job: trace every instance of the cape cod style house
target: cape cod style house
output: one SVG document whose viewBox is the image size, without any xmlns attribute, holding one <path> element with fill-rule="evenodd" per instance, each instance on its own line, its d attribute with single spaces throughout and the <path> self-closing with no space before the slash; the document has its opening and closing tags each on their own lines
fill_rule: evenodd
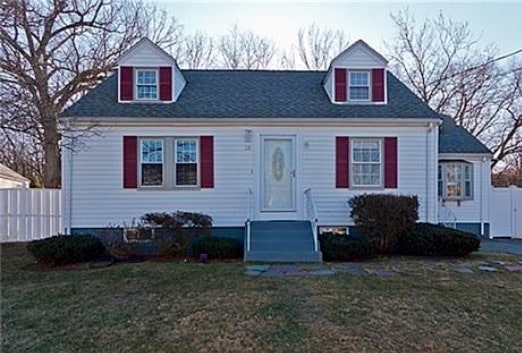
<svg viewBox="0 0 522 353">
<path fill-rule="evenodd" d="M 184 210 L 209 214 L 214 220 L 214 234 L 245 239 L 246 260 L 320 260 L 316 233 L 323 227 L 351 227 L 347 199 L 359 193 L 392 193 L 418 196 L 420 221 L 444 223 L 485 236 L 489 230 L 486 190 L 490 187 L 490 151 L 464 129 L 455 125 L 451 118 L 439 116 L 387 70 L 387 59 L 360 40 L 334 58 L 328 71 L 181 70 L 174 59 L 148 39 L 143 39 L 119 58 L 117 71 L 64 112 L 64 122 L 74 129 L 95 125 L 104 132 L 83 141 L 86 147 L 74 152 L 63 150 L 63 178 L 65 221 L 68 232 L 96 232 L 112 223 L 122 225 L 148 212 Z"/>
</svg>

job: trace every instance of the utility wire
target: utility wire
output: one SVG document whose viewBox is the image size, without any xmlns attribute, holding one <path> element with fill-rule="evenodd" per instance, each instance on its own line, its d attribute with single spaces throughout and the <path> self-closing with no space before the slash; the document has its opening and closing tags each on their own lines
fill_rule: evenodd
<svg viewBox="0 0 522 353">
<path fill-rule="evenodd" d="M 463 70 L 458 72 L 451 75 L 446 76 L 436 80 L 429 83 L 429 85 L 435 84 L 448 79 L 459 75 L 466 72 L 475 70 L 485 66 L 491 63 L 505 59 L 520 53 L 522 53 L 522 48 L 517 50 L 490 60 L 486 62 L 476 66 L 469 68 Z M 503 73 L 503 75 L 520 70 L 522 68 L 515 68 L 517 69 L 507 71 Z"/>
</svg>

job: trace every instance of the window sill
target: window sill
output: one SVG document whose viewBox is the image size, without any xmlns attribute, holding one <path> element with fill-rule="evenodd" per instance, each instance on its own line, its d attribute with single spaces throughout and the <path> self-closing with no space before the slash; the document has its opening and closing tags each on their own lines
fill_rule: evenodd
<svg viewBox="0 0 522 353">
<path fill-rule="evenodd" d="M 201 190 L 201 186 L 187 186 L 163 187 L 165 186 L 157 187 L 152 187 L 140 186 L 136 189 L 139 191 L 196 191 Z"/>
</svg>

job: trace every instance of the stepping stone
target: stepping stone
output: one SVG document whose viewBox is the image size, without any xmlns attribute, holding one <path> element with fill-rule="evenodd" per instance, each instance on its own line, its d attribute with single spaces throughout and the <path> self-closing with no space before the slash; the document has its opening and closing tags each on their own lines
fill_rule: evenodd
<svg viewBox="0 0 522 353">
<path fill-rule="evenodd" d="M 454 268 L 454 271 L 460 273 L 468 274 L 469 273 L 473 273 L 473 270 L 469 268 L 465 267 L 462 267 L 458 268 Z"/>
<path fill-rule="evenodd" d="M 270 267 L 270 265 L 248 265 L 247 267 L 246 265 L 246 270 L 249 271 L 256 271 L 263 272 L 267 271 Z"/>
<path fill-rule="evenodd" d="M 285 276 L 283 272 L 269 271 L 265 272 L 262 272 L 260 276 L 262 277 L 275 278 L 284 278 Z"/>
<path fill-rule="evenodd" d="M 479 270 L 486 272 L 498 272 L 499 270 L 497 268 L 490 266 L 478 266 Z"/>
<path fill-rule="evenodd" d="M 370 275 L 368 274 L 370 273 L 366 272 L 363 266 L 359 264 L 337 264 L 333 266 L 333 269 L 338 272 L 346 273 L 346 274 L 358 277 L 362 277 Z"/>
<path fill-rule="evenodd" d="M 387 278 L 394 277 L 398 275 L 398 273 L 392 271 L 378 270 L 374 272 L 376 275 L 382 278 Z"/>
<path fill-rule="evenodd" d="M 246 272 L 245 270 L 245 275 L 252 277 L 256 277 L 260 275 L 263 272 L 251 270 L 247 270 Z"/>
<path fill-rule="evenodd" d="M 494 261 L 494 263 L 500 265 L 504 266 L 509 264 L 508 262 L 502 261 Z"/>
<path fill-rule="evenodd" d="M 311 272 L 307 273 L 312 276 L 329 276 L 334 274 L 334 272 L 326 269 L 326 270 L 309 271 Z"/>
<path fill-rule="evenodd" d="M 286 272 L 285 275 L 287 276 L 304 277 L 308 275 L 310 273 L 306 271 L 296 271 L 294 272 Z"/>
<path fill-rule="evenodd" d="M 522 264 L 520 265 L 513 265 L 505 266 L 505 269 L 510 272 L 522 272 Z"/>
<path fill-rule="evenodd" d="M 274 265 L 271 265 L 270 270 L 270 271 L 281 272 L 281 273 L 288 272 L 296 272 L 302 270 L 300 265 L 291 264 L 285 265 L 278 264 Z"/>
</svg>

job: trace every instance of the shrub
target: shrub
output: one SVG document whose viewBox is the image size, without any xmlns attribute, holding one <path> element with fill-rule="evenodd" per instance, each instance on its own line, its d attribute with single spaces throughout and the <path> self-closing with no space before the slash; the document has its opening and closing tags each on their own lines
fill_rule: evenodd
<svg viewBox="0 0 522 353">
<path fill-rule="evenodd" d="M 159 255 L 172 258 L 187 256 L 190 248 L 193 242 L 194 237 L 193 236 L 182 231 L 176 231 L 169 229 L 156 228 L 154 231 L 154 235 L 152 240 L 154 244 Z"/>
<path fill-rule="evenodd" d="M 109 228 L 99 233 L 99 238 L 103 244 L 108 253 L 115 259 L 119 261 L 125 261 L 137 256 L 138 252 L 137 247 L 135 243 L 130 243 L 125 240 L 121 228 Z"/>
<path fill-rule="evenodd" d="M 141 217 L 142 224 L 141 227 L 149 227 L 153 228 L 153 233 L 152 240 L 159 254 L 168 257 L 173 257 L 186 256 L 196 236 L 203 236 L 210 235 L 212 224 L 212 218 L 206 214 L 179 211 L 172 213 L 148 213 Z"/>
<path fill-rule="evenodd" d="M 480 239 L 472 234 L 454 229 L 427 223 L 418 223 L 415 228 L 401 235 L 395 252 L 400 255 L 429 256 L 464 256 L 479 249 L 480 245 Z"/>
<path fill-rule="evenodd" d="M 220 259 L 243 258 L 243 248 L 237 240 L 223 237 L 205 236 L 196 241 L 192 247 L 191 251 L 196 257 L 203 253 L 208 255 L 209 259 Z"/>
<path fill-rule="evenodd" d="M 100 240 L 89 235 L 76 235 L 72 236 L 59 236 L 33 241 L 29 243 L 27 247 L 30 253 L 36 258 L 39 263 L 55 266 L 94 260 L 104 254 L 105 248 Z"/>
<path fill-rule="evenodd" d="M 371 257 L 375 255 L 373 244 L 364 236 L 354 236 L 340 235 L 329 233 L 319 235 L 320 245 L 324 261 L 344 261 L 359 260 Z"/>
<path fill-rule="evenodd" d="M 418 201 L 416 196 L 400 196 L 388 194 L 364 194 L 352 198 L 348 201 L 351 208 L 350 215 L 354 221 L 355 225 L 360 233 L 368 238 L 373 244 L 378 254 L 388 254 L 395 248 L 399 235 L 414 229 L 416 221 L 418 217 Z"/>
<path fill-rule="evenodd" d="M 177 230 L 184 229 L 184 232 L 188 234 L 192 233 L 196 235 L 210 235 L 210 231 L 212 226 L 212 218 L 206 214 L 188 212 L 178 211 L 174 213 L 169 213 L 165 212 L 161 213 L 148 213 L 142 216 L 141 219 L 146 225 L 149 225 L 154 228 L 163 228 Z"/>
</svg>

